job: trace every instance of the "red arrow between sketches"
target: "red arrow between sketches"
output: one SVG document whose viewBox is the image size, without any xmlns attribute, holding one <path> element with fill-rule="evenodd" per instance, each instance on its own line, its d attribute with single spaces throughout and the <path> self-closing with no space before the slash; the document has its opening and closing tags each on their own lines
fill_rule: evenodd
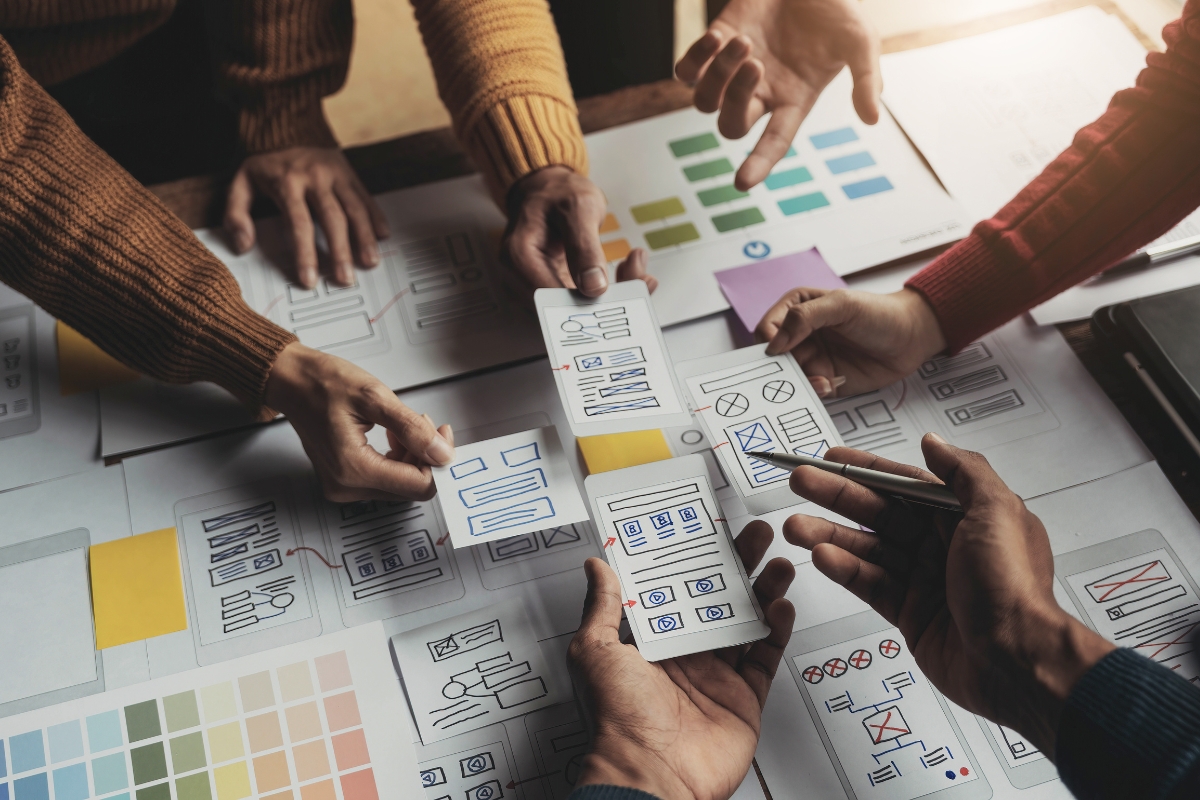
<svg viewBox="0 0 1200 800">
<path fill-rule="evenodd" d="M 310 551 L 316 555 L 326 566 L 332 569 L 342 568 L 342 565 L 336 565 L 329 562 L 320 552 L 313 548 L 305 546 L 294 548 L 286 551 L 286 556 L 291 556 L 301 550 L 305 550 Z"/>
<path fill-rule="evenodd" d="M 609 537 L 605 543 L 603 547 L 606 549 L 611 546 L 617 541 L 615 537 Z"/>
<path fill-rule="evenodd" d="M 624 602 L 622 605 L 626 607 L 631 608 L 636 605 L 637 601 L 635 600 L 631 600 Z"/>
<path fill-rule="evenodd" d="M 567 371 L 571 368 L 569 364 L 565 364 L 560 367 L 552 368 L 552 371 Z"/>
<path fill-rule="evenodd" d="M 446 533 L 435 543 L 439 546 L 443 545 L 450 536 L 449 532 Z"/>
</svg>

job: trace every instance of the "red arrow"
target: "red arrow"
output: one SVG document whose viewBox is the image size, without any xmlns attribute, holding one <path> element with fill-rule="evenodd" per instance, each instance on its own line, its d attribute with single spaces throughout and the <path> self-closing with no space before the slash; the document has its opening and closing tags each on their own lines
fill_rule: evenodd
<svg viewBox="0 0 1200 800">
<path fill-rule="evenodd" d="M 332 569 L 342 568 L 342 565 L 336 565 L 331 563 L 318 551 L 310 547 L 302 546 L 285 551 L 287 556 L 291 556 L 301 550 L 305 550 L 313 552 L 326 566 Z"/>
<path fill-rule="evenodd" d="M 555 773 L 548 773 L 546 774 L 537 776 L 519 781 L 510 780 L 505 787 L 511 790 L 517 786 L 526 783 L 544 778 L 552 777 Z"/>
<path fill-rule="evenodd" d="M 701 412 L 709 409 L 713 407 L 710 405 L 697 409 L 696 408 L 696 413 Z"/>
<path fill-rule="evenodd" d="M 443 545 L 450 536 L 449 532 L 446 533 L 435 543 L 439 546 Z"/>
<path fill-rule="evenodd" d="M 552 368 L 552 371 L 566 371 L 570 369 L 570 364 L 565 364 L 560 367 L 556 368 Z"/>
<path fill-rule="evenodd" d="M 721 446 L 726 445 L 729 443 L 727 442 L 721 442 L 716 445 L 715 445 L 713 449 L 719 448 Z"/>
<path fill-rule="evenodd" d="M 636 605 L 637 600 L 629 600 L 622 604 L 622 605 L 626 607 L 631 608 Z"/>
<path fill-rule="evenodd" d="M 605 543 L 604 548 L 606 549 L 612 545 L 617 541 L 615 537 L 609 537 Z"/>
</svg>

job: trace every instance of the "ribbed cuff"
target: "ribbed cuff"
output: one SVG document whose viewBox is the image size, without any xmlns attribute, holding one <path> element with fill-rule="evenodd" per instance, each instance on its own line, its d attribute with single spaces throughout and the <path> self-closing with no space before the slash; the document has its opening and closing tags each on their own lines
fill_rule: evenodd
<svg viewBox="0 0 1200 800">
<path fill-rule="evenodd" d="M 237 397 L 261 422 L 275 417 L 275 411 L 264 406 L 263 401 L 267 379 L 276 360 L 284 348 L 298 340 L 296 336 L 256 313 L 242 303 L 240 308 L 232 303 L 222 308 L 222 314 L 213 317 L 198 339 L 192 359 L 195 363 L 197 379 L 217 383 Z"/>
<path fill-rule="evenodd" d="M 655 795 L 633 788 L 610 785 L 595 784 L 577 788 L 568 796 L 567 800 L 660 800 Z"/>
<path fill-rule="evenodd" d="M 1200 757 L 1200 690 L 1162 666 L 1128 649 L 1117 649 L 1098 662 L 1081 679 L 1068 697 L 1057 736 L 1056 759 L 1062 781 L 1077 798 L 1166 798 Z"/>
<path fill-rule="evenodd" d="M 483 173 L 493 195 L 502 207 L 509 188 L 522 177 L 544 167 L 562 165 L 586 177 L 588 170 L 588 156 L 577 114 L 574 108 L 555 98 L 538 95 L 528 95 L 502 100 L 482 114 L 471 130 L 465 132 L 464 138 L 470 153 Z"/>
<path fill-rule="evenodd" d="M 266 109 L 242 110 L 239 121 L 239 136 L 245 156 L 295 147 L 337 148 L 338 143 L 324 114 L 319 96 L 306 102 L 274 103 L 274 108 Z"/>
</svg>

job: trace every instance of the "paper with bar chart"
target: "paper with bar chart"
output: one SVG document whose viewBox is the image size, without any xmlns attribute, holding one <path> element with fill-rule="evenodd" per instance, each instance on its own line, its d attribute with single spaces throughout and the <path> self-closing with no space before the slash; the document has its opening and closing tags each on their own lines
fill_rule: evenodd
<svg viewBox="0 0 1200 800">
<path fill-rule="evenodd" d="M 783 255 L 817 246 L 836 272 L 846 274 L 904 257 L 963 237 L 969 229 L 965 212 L 943 190 L 885 110 L 875 127 L 862 124 L 850 103 L 850 79 L 847 71 L 834 80 L 820 97 L 786 155 L 762 184 L 745 193 L 734 188 L 733 175 L 761 133 L 765 119 L 740 141 L 719 136 L 715 118 L 690 108 L 587 136 L 593 177 L 605 192 L 611 213 L 601 229 L 606 254 L 615 261 L 634 247 L 647 248 L 651 271 L 660 281 L 653 300 L 664 325 L 723 310 L 728 305 L 714 283 L 696 277 L 773 255 Z"/>
<path fill-rule="evenodd" d="M 419 796 L 416 758 L 403 701 L 381 623 L 375 623 L 294 645 L 117 689 L 0 720 L 0 752 L 7 752 L 7 764 L 0 760 L 0 796 L 17 800 L 254 800 L 261 798 L 305 800 L 385 800 Z"/>
</svg>

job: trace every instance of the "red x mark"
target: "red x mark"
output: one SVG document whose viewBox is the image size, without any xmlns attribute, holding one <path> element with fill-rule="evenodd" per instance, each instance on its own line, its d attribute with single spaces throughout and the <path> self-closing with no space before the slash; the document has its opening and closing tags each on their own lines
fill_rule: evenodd
<svg viewBox="0 0 1200 800">
<path fill-rule="evenodd" d="M 1135 646 L 1135 649 L 1152 648 L 1158 648 L 1148 653 L 1144 652 L 1142 653 L 1153 660 L 1161 653 L 1170 647 L 1184 642 L 1200 623 L 1194 623 L 1182 631 L 1176 638 L 1170 641 L 1162 642 L 1145 642 Z"/>
<path fill-rule="evenodd" d="M 817 684 L 823 679 L 824 675 L 820 667 L 814 666 L 810 666 L 804 670 L 803 675 L 804 679 L 811 684 Z"/>
<path fill-rule="evenodd" d="M 839 658 L 835 658 L 828 661 L 824 664 L 824 671 L 831 677 L 837 678 L 847 671 L 848 667 L 845 661 Z"/>
<path fill-rule="evenodd" d="M 872 661 L 872 656 L 870 652 L 864 649 L 860 649 L 852 653 L 849 659 L 850 665 L 859 670 L 864 669 L 870 665 Z"/>
<path fill-rule="evenodd" d="M 871 723 L 869 727 L 876 730 L 877 734 L 874 738 L 874 743 L 878 744 L 882 741 L 886 731 L 891 731 L 900 734 L 907 734 L 911 732 L 908 729 L 903 727 L 889 726 L 888 723 L 892 721 L 893 714 L 893 710 L 888 710 L 882 723 L 877 724 Z"/>
<path fill-rule="evenodd" d="M 889 639 L 881 642 L 878 648 L 882 656 L 889 658 L 895 658 L 900 652 L 900 645 L 894 640 Z"/>
<path fill-rule="evenodd" d="M 1091 588 L 1095 590 L 1107 589 L 1097 598 L 1097 602 L 1103 602 L 1116 592 L 1127 586 L 1137 583 L 1154 583 L 1169 580 L 1169 575 L 1164 574 L 1147 578 L 1143 576 L 1157 567 L 1162 566 L 1160 561 L 1154 561 L 1130 578 L 1107 583 L 1094 583 Z"/>
</svg>

